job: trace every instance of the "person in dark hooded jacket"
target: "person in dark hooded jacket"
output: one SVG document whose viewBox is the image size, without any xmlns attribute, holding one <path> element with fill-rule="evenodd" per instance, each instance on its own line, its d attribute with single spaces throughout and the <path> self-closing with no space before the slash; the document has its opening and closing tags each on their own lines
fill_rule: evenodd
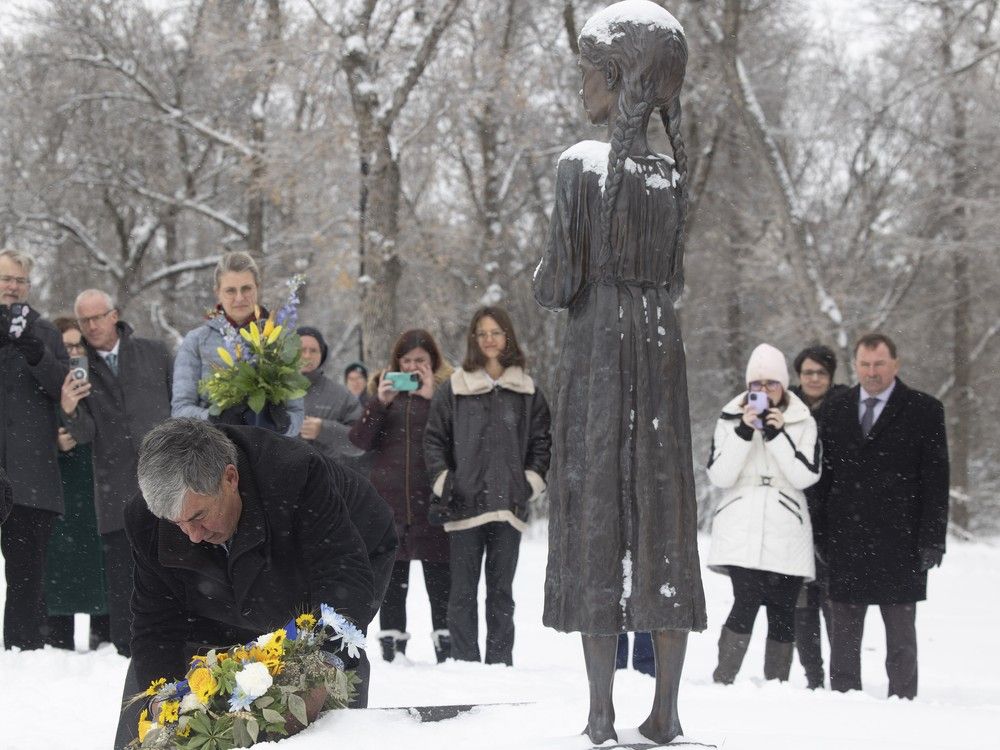
<svg viewBox="0 0 1000 750">
<path fill-rule="evenodd" d="M 451 586 L 448 617 L 453 659 L 479 661 L 477 593 L 480 573 L 485 555 L 487 627 L 485 663 L 511 665 L 514 636 L 512 584 L 518 556 L 521 533 L 527 528 L 529 501 L 541 495 L 550 461 L 550 415 L 545 397 L 525 371 L 525 358 L 517 342 L 512 323 L 504 309 L 486 306 L 475 313 L 468 329 L 466 356 L 462 366 L 434 394 L 424 439 L 425 459 L 435 499 L 429 513 L 430 522 L 443 522 L 450 541 Z"/>
<path fill-rule="evenodd" d="M 357 469 L 357 459 L 364 453 L 349 441 L 348 434 L 353 424 L 362 416 L 362 404 L 342 385 L 325 376 L 324 369 L 328 354 L 328 346 L 321 332 L 312 326 L 302 326 L 296 329 L 301 341 L 301 372 L 311 383 L 304 398 L 305 416 L 298 436 L 309 442 L 326 455 L 337 460 L 349 459 L 348 464 Z"/>
</svg>

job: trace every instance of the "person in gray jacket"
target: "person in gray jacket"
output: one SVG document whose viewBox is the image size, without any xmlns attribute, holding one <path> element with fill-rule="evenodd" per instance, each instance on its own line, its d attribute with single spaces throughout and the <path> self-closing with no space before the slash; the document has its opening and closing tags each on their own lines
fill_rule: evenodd
<svg viewBox="0 0 1000 750">
<path fill-rule="evenodd" d="M 68 370 L 68 357 L 58 330 L 33 309 L 21 316 L 28 298 L 33 259 L 26 254 L 6 249 L 0 253 L 0 464 L 11 482 L 13 506 L 0 532 L 0 550 L 4 559 L 7 585 L 3 626 L 4 648 L 42 649 L 47 615 L 44 598 L 44 576 L 47 545 L 55 520 L 64 510 L 55 436 L 58 428 L 57 406 Z"/>
<path fill-rule="evenodd" d="M 89 288 L 78 295 L 73 308 L 86 343 L 91 391 L 81 401 L 73 418 L 63 414 L 68 430 L 78 443 L 92 442 L 95 483 L 94 499 L 104 558 L 111 640 L 120 654 L 128 656 L 131 624 L 130 600 L 132 592 L 132 556 L 125 533 L 124 506 L 139 490 L 136 471 L 141 441 L 150 430 L 170 417 L 173 359 L 163 342 L 133 336 L 132 327 L 120 319 L 116 304 L 106 292 Z"/>
<path fill-rule="evenodd" d="M 310 387 L 304 399 L 305 415 L 299 437 L 309 442 L 326 455 L 336 460 L 355 459 L 363 455 L 363 451 L 354 446 L 347 437 L 352 426 L 362 415 L 362 403 L 343 386 L 323 375 L 328 352 L 327 343 L 319 330 L 309 326 L 303 326 L 296 329 L 301 341 L 301 372 L 310 381 Z M 353 467 L 354 461 L 347 461 Z"/>
<path fill-rule="evenodd" d="M 224 366 L 217 350 L 225 345 L 227 335 L 238 339 L 237 331 L 252 322 L 267 317 L 267 313 L 258 303 L 261 280 L 259 269 L 251 256 L 244 252 L 233 252 L 222 257 L 215 269 L 215 292 L 218 302 L 215 312 L 204 323 L 187 334 L 177 352 L 173 372 L 172 416 L 209 419 L 209 403 L 198 393 L 198 383 L 213 372 L 212 365 Z M 261 415 L 275 431 L 293 437 L 298 435 L 302 426 L 304 414 L 303 399 L 292 399 L 280 408 L 268 403 Z M 215 421 L 243 424 L 258 424 L 249 408 L 241 405 L 228 410 Z"/>
</svg>

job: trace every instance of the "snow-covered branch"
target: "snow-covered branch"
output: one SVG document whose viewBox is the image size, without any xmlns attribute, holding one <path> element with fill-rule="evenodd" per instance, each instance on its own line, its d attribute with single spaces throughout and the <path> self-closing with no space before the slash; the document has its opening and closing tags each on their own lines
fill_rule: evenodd
<svg viewBox="0 0 1000 750">
<path fill-rule="evenodd" d="M 970 354 L 968 363 L 970 366 L 976 363 L 990 342 L 1000 331 L 1000 321 L 995 321 L 982 335 Z M 952 374 L 939 388 L 935 395 L 940 400 L 944 400 L 949 396 L 955 385 L 955 378 Z"/>
<path fill-rule="evenodd" d="M 139 285 L 140 290 L 145 290 L 168 278 L 186 272 L 200 270 L 211 267 L 218 263 L 222 255 L 213 255 L 178 262 L 161 268 L 141 281 Z"/>
<path fill-rule="evenodd" d="M 18 217 L 22 221 L 49 224 L 63 230 L 67 233 L 96 260 L 99 268 L 107 271 L 119 281 L 125 277 L 125 270 L 107 255 L 101 248 L 97 241 L 80 221 L 70 214 L 58 216 L 34 213 L 36 214 L 23 214 Z"/>
</svg>

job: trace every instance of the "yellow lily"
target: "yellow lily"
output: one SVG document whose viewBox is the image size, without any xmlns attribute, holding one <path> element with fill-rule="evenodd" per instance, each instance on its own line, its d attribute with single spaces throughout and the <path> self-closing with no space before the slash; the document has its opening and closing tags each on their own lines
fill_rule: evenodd
<svg viewBox="0 0 1000 750">
<path fill-rule="evenodd" d="M 258 350 L 261 348 L 261 340 L 260 331 L 257 326 L 256 322 L 252 322 L 249 327 L 252 340 Z"/>
<path fill-rule="evenodd" d="M 223 347 L 218 347 L 217 352 L 222 361 L 230 367 L 234 366 L 234 361 L 232 357 L 228 351 Z"/>
<path fill-rule="evenodd" d="M 267 337 L 267 343 L 272 344 L 280 335 L 282 331 L 283 327 L 279 325 L 274 327 L 274 328 Z"/>
<path fill-rule="evenodd" d="M 270 334 L 275 329 L 275 325 L 272 319 L 268 318 L 265 323 L 263 330 L 263 335 L 265 339 L 269 338 Z"/>
<path fill-rule="evenodd" d="M 241 337 L 249 343 L 253 344 L 253 339 L 251 335 L 247 329 L 240 328 L 239 332 Z"/>
</svg>

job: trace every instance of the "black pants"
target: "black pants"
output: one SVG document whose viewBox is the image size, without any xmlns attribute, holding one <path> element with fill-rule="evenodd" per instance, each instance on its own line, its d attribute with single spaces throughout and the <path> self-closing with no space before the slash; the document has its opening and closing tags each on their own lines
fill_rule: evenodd
<svg viewBox="0 0 1000 750">
<path fill-rule="evenodd" d="M 635 632 L 632 653 L 632 666 L 636 671 L 655 677 L 655 659 L 650 632 Z M 616 657 L 616 669 L 626 669 L 628 665 L 629 640 L 627 633 L 619 633 Z"/>
<path fill-rule="evenodd" d="M 784 643 L 792 643 L 794 639 L 794 619 L 795 603 L 804 578 L 766 571 L 728 566 L 734 595 L 734 603 L 726 623 L 727 629 L 740 634 L 748 634 L 752 632 L 754 621 L 761 605 L 766 607 L 768 626 L 768 639 Z"/>
<path fill-rule="evenodd" d="M 889 680 L 888 695 L 911 699 L 916 697 L 918 684 L 917 649 L 915 627 L 916 603 L 880 605 L 881 614 L 885 625 L 887 652 L 885 665 Z M 832 630 L 830 667 L 831 689 L 843 692 L 861 689 L 861 646 L 865 617 L 868 605 L 831 602 L 832 620 Z"/>
<path fill-rule="evenodd" d="M 3 632 L 5 648 L 17 647 L 25 650 L 42 648 L 47 627 L 47 612 L 44 595 L 44 585 L 47 548 L 53 525 L 58 516 L 55 512 L 14 505 L 7 520 L 0 527 L 0 550 L 4 558 L 7 587 L 4 616 Z"/>
<path fill-rule="evenodd" d="M 75 648 L 74 632 L 75 628 L 75 615 L 48 615 L 47 622 L 47 632 L 45 643 L 56 648 L 72 650 Z M 92 648 L 103 642 L 110 642 L 110 620 L 108 614 L 90 615 L 90 624 L 89 643 Z"/>
<path fill-rule="evenodd" d="M 480 652 L 478 642 L 478 585 L 485 552 L 486 600 L 486 663 L 512 665 L 512 650 L 514 639 L 513 604 L 512 586 L 518 558 L 521 533 L 506 522 L 491 522 L 471 529 L 449 532 L 450 548 L 451 585 L 448 610 L 448 623 L 452 644 L 452 657 L 457 660 L 480 661 Z"/>
<path fill-rule="evenodd" d="M 130 601 L 133 588 L 133 563 L 130 547 L 125 530 L 100 535 L 104 557 L 105 575 L 107 586 L 107 601 L 110 626 L 110 638 L 118 653 L 126 657 L 130 655 L 131 619 Z"/>
<path fill-rule="evenodd" d="M 407 624 L 406 609 L 406 601 L 409 584 L 410 560 L 398 560 L 394 563 L 389 584 L 380 609 L 380 629 L 385 630 L 397 630 L 405 633 Z M 433 630 L 445 630 L 448 626 L 448 604 L 450 585 L 450 574 L 449 563 L 440 563 L 421 561 L 425 585 L 429 597 Z"/>
<path fill-rule="evenodd" d="M 812 687 L 822 687 L 824 680 L 824 666 L 821 643 L 821 611 L 824 620 L 828 638 L 832 641 L 831 613 L 825 587 L 816 580 L 803 585 L 795 611 L 795 641 L 800 661 L 806 673 L 808 684 Z"/>
</svg>

